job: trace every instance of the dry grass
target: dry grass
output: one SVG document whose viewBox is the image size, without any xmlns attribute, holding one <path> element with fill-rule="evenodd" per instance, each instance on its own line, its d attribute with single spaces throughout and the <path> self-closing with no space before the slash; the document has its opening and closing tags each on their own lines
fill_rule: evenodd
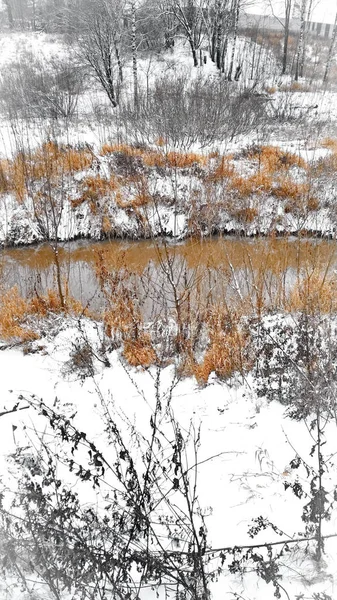
<svg viewBox="0 0 337 600">
<path fill-rule="evenodd" d="M 4 194 L 8 193 L 11 189 L 10 163 L 8 160 L 0 160 L 0 194 Z"/>
<path fill-rule="evenodd" d="M 232 154 L 227 156 L 223 156 L 217 160 L 215 169 L 211 171 L 207 178 L 208 181 L 212 182 L 216 182 L 221 181 L 225 179 L 230 179 L 234 176 L 235 172 L 234 166 L 231 162 L 232 158 Z M 209 158 L 215 158 L 212 154 Z"/>
<path fill-rule="evenodd" d="M 59 185 L 61 178 L 67 175 L 72 175 L 77 172 L 89 168 L 93 162 L 93 157 L 89 150 L 80 150 L 63 145 L 59 145 L 53 142 L 46 142 L 39 148 L 33 152 L 19 152 L 13 160 L 8 162 L 8 186 L 14 193 L 18 201 L 22 202 L 26 194 L 31 192 L 32 188 L 36 182 L 46 182 L 53 187 Z"/>
<path fill-rule="evenodd" d="M 246 178 L 241 176 L 235 175 L 230 182 L 230 189 L 242 198 L 246 198 L 253 195 L 267 194 L 271 194 L 273 186 L 273 179 L 271 175 L 263 171 L 257 173 Z"/>
<path fill-rule="evenodd" d="M 275 146 L 258 146 L 248 149 L 246 153 L 247 157 L 253 160 L 258 160 L 260 168 L 264 169 L 269 173 L 273 174 L 279 171 L 290 170 L 288 169 L 294 166 L 305 169 L 307 166 L 306 162 L 298 155 L 287 151 L 284 151 Z"/>
<path fill-rule="evenodd" d="M 199 154 L 193 153 L 170 152 L 166 153 L 160 150 L 155 150 L 148 148 L 142 148 L 131 146 L 127 144 L 106 144 L 102 146 L 101 153 L 104 156 L 113 154 L 117 152 L 124 154 L 124 156 L 141 158 L 145 166 L 153 167 L 188 168 L 197 165 L 204 166 L 207 164 L 208 158 Z M 160 148 L 165 145 L 164 139 L 159 139 L 156 145 Z"/>
<path fill-rule="evenodd" d="M 236 372 L 243 372 L 243 350 L 245 341 L 242 335 L 236 331 L 227 333 L 223 332 L 218 333 L 212 339 L 201 364 L 195 364 L 193 372 L 199 384 L 203 384 L 207 383 L 209 376 L 213 372 L 220 378 L 228 379 Z"/>
<path fill-rule="evenodd" d="M 157 359 L 155 350 L 153 348 L 149 334 L 143 333 L 136 339 L 132 340 L 125 340 L 123 348 L 123 355 L 130 365 L 136 367 L 141 366 L 145 368 L 150 366 L 155 363 Z"/>
<path fill-rule="evenodd" d="M 334 152 L 337 152 L 337 139 L 335 138 L 327 137 L 322 141 L 321 146 L 324 148 L 326 148 Z"/>
<path fill-rule="evenodd" d="M 197 165 L 201 166 L 205 166 L 208 161 L 207 157 L 194 153 L 188 153 L 168 152 L 166 155 L 166 163 L 168 167 L 177 168 L 188 168 Z"/>
<path fill-rule="evenodd" d="M 237 314 L 227 306 L 223 305 L 214 305 L 211 309 L 206 320 L 209 333 L 209 344 L 201 363 L 194 363 L 193 368 L 193 373 L 199 384 L 206 384 L 211 373 L 213 372 L 219 377 L 227 379 L 237 372 L 243 373 L 249 366 L 247 356 L 248 336 L 241 331 L 238 326 L 239 318 Z"/>
<path fill-rule="evenodd" d="M 138 332 L 142 325 L 142 319 L 139 311 L 136 307 L 131 297 L 127 295 L 126 290 L 122 289 L 116 293 L 115 297 L 110 298 L 110 305 L 103 315 L 103 319 L 106 333 L 110 337 L 115 334 L 121 334 L 123 339 L 137 338 Z"/>
<path fill-rule="evenodd" d="M 102 226 L 101 226 L 103 234 L 105 235 L 109 235 L 112 231 L 113 227 L 109 216 L 106 214 L 104 214 L 102 218 Z"/>
<path fill-rule="evenodd" d="M 302 311 L 311 314 L 320 313 L 325 314 L 337 311 L 336 281 L 331 277 L 326 277 L 315 272 L 298 281 L 291 293 L 287 307 L 288 311 L 293 312 Z"/>
<path fill-rule="evenodd" d="M 72 200 L 72 205 L 74 208 L 87 201 L 93 214 L 97 214 L 97 203 L 105 197 L 116 191 L 118 189 L 119 185 L 116 178 L 112 177 L 109 179 L 104 179 L 99 175 L 94 176 L 88 176 L 83 179 L 81 183 L 81 189 L 82 193 L 79 198 Z"/>
<path fill-rule="evenodd" d="M 294 81 L 289 84 L 282 85 L 280 88 L 280 91 L 285 92 L 310 92 L 311 90 L 310 86 L 309 86 L 297 81 Z"/>
<path fill-rule="evenodd" d="M 87 314 L 82 304 L 69 295 L 68 287 L 65 284 L 64 295 L 64 302 L 65 306 L 62 306 L 61 300 L 58 293 L 54 290 L 48 289 L 45 295 L 34 296 L 27 304 L 27 313 L 36 315 L 43 317 L 50 313 L 62 313 L 75 314 L 73 315 Z"/>
<path fill-rule="evenodd" d="M 142 153 L 142 160 L 144 165 L 148 167 L 160 167 L 165 168 L 166 164 L 165 154 L 161 152 L 157 151 L 149 151 L 151 150 Z"/>
<path fill-rule="evenodd" d="M 255 207 L 251 207 L 246 207 L 238 208 L 235 210 L 231 212 L 232 216 L 236 218 L 239 222 L 246 224 L 250 224 L 255 220 L 259 213 L 257 209 Z"/>
<path fill-rule="evenodd" d="M 23 341 L 27 341 L 37 339 L 38 336 L 32 331 L 24 326 L 26 320 L 29 313 L 29 304 L 19 294 L 17 287 L 14 287 L 2 294 L 0 301 L 0 338 L 5 340 L 16 339 Z"/>
</svg>

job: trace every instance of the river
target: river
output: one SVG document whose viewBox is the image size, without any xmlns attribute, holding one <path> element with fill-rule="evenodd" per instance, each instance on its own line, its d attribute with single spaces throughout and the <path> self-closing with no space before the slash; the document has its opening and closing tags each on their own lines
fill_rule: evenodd
<svg viewBox="0 0 337 600">
<path fill-rule="evenodd" d="M 104 302 L 97 275 L 97 266 L 101 257 L 108 272 L 117 272 L 122 269 L 132 273 L 134 282 L 137 276 L 142 277 L 145 273 L 164 290 L 169 275 L 166 266 L 171 264 L 173 276 L 179 278 L 179 284 L 193 273 L 212 273 L 212 281 L 207 288 L 214 294 L 222 294 L 226 281 L 230 287 L 238 286 L 242 293 L 249 293 L 249 286 L 258 284 L 261 278 L 277 281 L 280 277 L 287 278 L 288 286 L 298 273 L 327 272 L 333 275 L 336 264 L 336 241 L 292 238 L 259 239 L 227 237 L 214 237 L 205 239 L 189 239 L 179 243 L 148 240 L 136 241 L 126 241 L 116 240 L 100 242 L 94 242 L 82 240 L 60 245 L 59 254 L 63 284 L 67 283 L 71 295 L 93 310 L 100 310 Z M 48 289 L 55 288 L 55 257 L 52 247 L 47 244 L 37 246 L 5 249 L 0 251 L 0 277 L 3 290 L 16 285 L 22 296 L 28 297 L 36 293 L 43 294 Z M 194 275 L 196 282 L 199 275 Z M 142 294 L 147 294 L 144 288 Z M 220 287 L 220 273 L 222 274 Z"/>
</svg>

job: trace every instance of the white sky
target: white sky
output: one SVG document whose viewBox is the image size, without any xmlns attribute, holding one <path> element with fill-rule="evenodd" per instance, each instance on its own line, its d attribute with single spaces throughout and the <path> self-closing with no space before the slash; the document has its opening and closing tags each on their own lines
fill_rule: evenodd
<svg viewBox="0 0 337 600">
<path fill-rule="evenodd" d="M 312 15 L 312 21 L 319 22 L 333 23 L 334 21 L 337 10 L 337 0 L 314 0 L 314 9 Z M 258 0 L 252 4 L 248 11 L 252 13 L 263 14 L 271 14 L 270 3 L 271 2 L 274 8 L 274 12 L 279 16 L 284 15 L 284 6 L 285 0 Z"/>
</svg>

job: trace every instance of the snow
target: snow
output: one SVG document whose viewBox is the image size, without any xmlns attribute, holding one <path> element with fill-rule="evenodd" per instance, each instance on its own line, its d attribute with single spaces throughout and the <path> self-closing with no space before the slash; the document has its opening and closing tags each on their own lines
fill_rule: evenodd
<svg viewBox="0 0 337 600">
<path fill-rule="evenodd" d="M 297 453 L 313 465 L 314 459 L 309 457 L 312 439 L 305 423 L 289 419 L 284 406 L 275 401 L 269 402 L 257 394 L 256 383 L 251 374 L 244 380 L 238 376 L 225 384 L 213 374 L 205 387 L 199 387 L 193 378 L 177 379 L 172 394 L 172 406 L 177 420 L 185 432 L 193 425 L 195 432 L 201 425 L 201 443 L 198 459 L 198 493 L 200 506 L 205 509 L 209 543 L 215 548 L 278 540 L 277 534 L 269 529 L 252 541 L 247 532 L 253 519 L 262 516 L 274 523 L 288 536 L 297 536 L 305 529 L 301 518 L 303 503 L 283 484 L 299 480 L 306 489 L 309 484 L 305 474 L 292 468 L 291 461 Z M 130 423 L 145 436 L 149 434 L 151 417 L 155 404 L 155 369 L 129 368 L 118 350 L 108 352 L 109 367 L 94 359 L 95 375 L 91 377 L 74 373 L 69 362 L 79 341 L 88 340 L 98 355 L 103 336 L 102 325 L 84 319 L 80 321 L 62 317 L 52 317 L 41 339 L 31 345 L 27 354 L 20 348 L 0 347 L 0 404 L 10 409 L 21 394 L 25 399 L 33 395 L 66 415 L 76 413 L 74 424 L 93 439 L 104 453 L 110 452 L 105 430 L 101 397 L 108 402 L 122 431 L 132 446 Z M 285 133 L 280 125 L 271 139 L 263 130 L 219 143 L 219 152 L 234 153 L 252 144 L 271 144 L 314 162 L 329 155 L 329 150 L 321 145 L 321 136 L 335 130 L 337 119 L 336 93 L 318 90 L 293 92 L 285 90 L 285 77 L 270 98 L 269 109 L 273 117 L 285 109 L 294 116 L 294 129 Z M 167 206 L 164 202 L 155 207 L 147 207 L 146 214 L 151 235 L 166 233 L 177 240 L 187 236 L 192 193 L 201 190 L 198 178 L 180 173 L 174 177 L 169 171 L 149 177 L 150 190 L 175 199 L 174 206 Z M 337 597 L 336 540 L 327 540 L 322 568 L 302 550 L 284 557 L 281 582 L 290 598 L 321 599 L 314 594 L 327 594 L 333 599 Z M 331 218 L 328 205 L 335 202 L 334 180 L 322 192 L 322 209 L 304 216 L 287 214 L 271 197 L 251 198 L 252 205 L 265 207 L 257 220 L 246 226 L 245 234 L 269 233 L 275 215 L 284 219 L 274 229 L 279 232 L 298 233 L 300 228 L 335 237 L 336 225 Z M 37 442 L 36 433 L 44 435 L 49 432 L 45 419 L 31 408 L 0 417 L 0 466 L 1 482 L 15 492 L 16 483 L 7 457 L 19 447 Z M 103 93 L 87 89 L 80 100 L 77 122 L 60 124 L 56 136 L 59 142 L 75 144 L 88 143 L 97 153 L 105 141 L 116 138 L 116 122 L 96 124 L 93 117 L 93 107 L 107 106 Z M 8 193 L 0 200 L 0 243 L 28 244 L 44 239 L 34 220 L 31 197 L 20 204 Z M 0 72 L 29 53 L 45 59 L 64 56 L 67 50 L 61 38 L 31 32 L 19 34 L 4 34 L 0 39 Z M 181 42 L 176 44 L 174 53 L 167 52 L 150 64 L 147 58 L 139 58 L 139 77 L 142 86 L 158 77 L 213 77 L 217 71 L 209 59 L 203 68 L 193 69 L 188 48 Z M 64 203 L 59 230 L 60 241 L 80 237 L 101 238 L 101 216 L 92 214 L 87 203 L 73 209 L 71 203 L 86 172 L 77 174 L 69 184 L 71 198 Z M 252 600 L 270 600 L 275 590 L 256 576 L 250 567 L 242 577 L 233 575 L 226 570 L 212 586 L 212 600 L 236 597 Z M 143 235 L 134 211 L 126 211 L 111 199 L 108 206 L 114 235 L 134 237 Z M 43 141 L 50 124 L 18 123 L 20 143 L 34 149 Z M 3 119 L 1 126 L 0 156 L 9 157 L 15 154 L 17 140 L 11 123 Z M 88 485 L 76 483 L 82 503 L 93 502 L 99 507 L 103 497 Z M 224 211 L 218 215 L 217 227 L 223 231 L 237 231 L 241 226 L 233 216 Z M 160 388 L 164 398 L 176 377 L 173 365 L 160 370 Z M 261 61 L 261 88 L 269 83 L 275 65 L 267 52 Z M 337 452 L 335 426 L 332 422 L 327 428 L 325 453 L 332 456 Z M 20 590 L 6 590 L 0 581 L 1 600 L 23 600 Z M 112 167 L 107 157 L 98 157 L 101 176 L 109 177 Z M 334 509 L 330 522 L 324 524 L 324 534 L 337 533 L 337 515 Z M 237 60 L 251 51 L 243 37 L 237 40 Z M 333 464 L 326 475 L 331 494 L 335 487 L 336 469 Z M 311 131 L 307 123 L 297 122 L 304 111 L 311 116 L 311 124 L 318 123 L 317 130 Z M 237 161 L 243 175 L 253 171 L 245 160 Z M 72 486 L 73 480 L 65 467 L 60 467 L 62 478 Z M 140 600 L 152 600 L 151 593 L 144 591 Z M 249 63 L 242 77 L 248 83 Z M 213 201 L 221 201 L 221 189 Z M 196 144 L 190 151 L 200 150 Z M 65 591 L 63 600 L 70 600 Z"/>
<path fill-rule="evenodd" d="M 229 385 L 217 380 L 214 375 L 206 387 L 199 388 L 194 380 L 189 378 L 178 381 L 173 391 L 172 406 L 177 420 L 184 432 L 193 424 L 195 431 L 201 424 L 201 444 L 198 457 L 198 493 L 200 506 L 210 515 L 206 519 L 209 540 L 213 548 L 254 543 L 246 533 L 254 517 L 264 516 L 285 532 L 284 536 L 296 536 L 305 527 L 301 520 L 302 502 L 284 488 L 284 481 L 294 481 L 298 474 L 288 466 L 296 453 L 310 462 L 309 451 L 313 442 L 304 423 L 291 420 L 286 416 L 284 408 L 276 402 L 267 403 L 264 399 L 256 396 L 251 376 L 245 382 L 238 378 Z M 80 381 L 65 369 L 75 341 L 84 335 L 95 348 L 101 341 L 101 326 L 84 320 L 79 331 L 77 323 L 70 321 L 54 323 L 54 331 L 34 344 L 40 348 L 36 354 L 25 354 L 19 349 L 4 349 L 0 351 L 0 397 L 8 409 L 19 395 L 41 397 L 47 405 L 54 406 L 57 397 L 57 409 L 68 414 L 76 411 L 75 425 L 97 443 L 103 452 L 110 452 L 103 431 L 103 413 L 98 392 L 109 402 L 115 418 L 127 438 L 129 434 L 127 422 L 145 435 L 149 434 L 149 421 L 155 402 L 154 370 L 131 369 L 125 365 L 119 351 L 109 353 L 110 368 L 95 361 L 96 375 Z M 316 563 L 301 553 L 284 558 L 281 581 L 291 598 L 302 593 L 310 599 L 315 592 L 330 594 L 333 599 L 337 581 L 335 555 L 337 548 L 334 539 L 326 543 L 324 574 L 320 574 Z M 31 409 L 5 416 L 0 419 L 2 483 L 9 483 L 6 456 L 14 451 L 18 445 L 26 445 L 29 438 L 35 440 L 34 431 L 46 433 L 46 422 Z M 241 579 L 225 571 L 211 587 L 214 600 L 219 600 L 234 592 L 253 600 L 267 600 L 273 596 L 273 589 L 250 572 Z M 163 397 L 170 387 L 174 376 L 173 367 L 166 367 L 160 374 L 160 387 Z M 329 442 L 327 454 L 336 452 L 335 425 L 331 426 L 326 438 Z M 337 532 L 337 516 L 334 510 L 331 521 L 324 525 L 324 534 Z M 260 543 L 279 539 L 269 530 L 260 534 L 254 541 Z M 95 498 L 95 492 L 78 487 L 83 501 L 88 502 L 90 497 Z M 304 487 L 308 485 L 306 478 L 299 474 Z M 69 477 L 65 469 L 60 470 L 65 480 Z"/>
</svg>

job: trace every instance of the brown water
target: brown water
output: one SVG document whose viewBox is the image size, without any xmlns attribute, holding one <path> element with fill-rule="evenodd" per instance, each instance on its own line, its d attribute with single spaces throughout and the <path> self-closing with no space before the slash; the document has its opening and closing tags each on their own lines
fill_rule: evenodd
<svg viewBox="0 0 337 600">
<path fill-rule="evenodd" d="M 166 284 L 167 272 L 164 264 L 171 264 L 173 275 L 182 278 L 182 268 L 185 272 L 206 272 L 213 273 L 213 292 L 220 294 L 225 281 L 234 278 L 242 286 L 262 276 L 266 278 L 292 277 L 301 270 L 308 273 L 327 270 L 332 274 L 337 264 L 336 253 L 336 241 L 295 239 L 245 239 L 216 237 L 205 239 L 189 239 L 180 243 L 167 243 L 151 241 L 128 242 L 117 240 L 102 242 L 79 241 L 60 246 L 59 253 L 63 282 L 67 281 L 70 293 L 85 305 L 89 304 L 94 309 L 100 308 L 103 301 L 98 282 L 95 267 L 100 256 L 104 256 L 104 263 L 109 271 L 117 271 L 122 268 L 140 276 L 146 271 L 163 289 Z M 47 244 L 34 247 L 7 249 L 0 251 L 0 267 L 2 288 L 8 288 L 16 285 L 22 295 L 26 297 L 37 291 L 42 294 L 49 288 L 55 287 L 55 258 L 52 248 Z M 220 272 L 223 276 L 222 286 L 218 286 Z"/>
</svg>

